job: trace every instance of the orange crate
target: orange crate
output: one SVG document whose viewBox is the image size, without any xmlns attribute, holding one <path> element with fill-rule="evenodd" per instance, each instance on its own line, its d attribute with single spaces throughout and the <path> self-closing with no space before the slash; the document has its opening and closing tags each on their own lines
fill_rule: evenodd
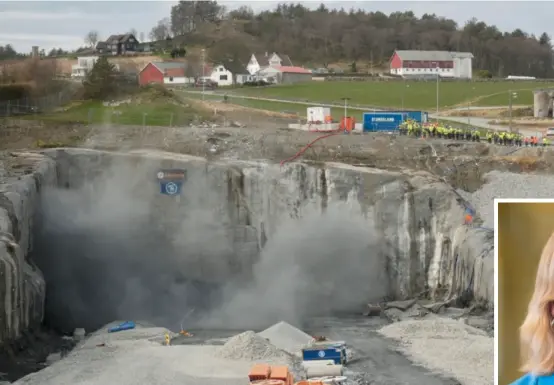
<svg viewBox="0 0 554 385">
<path fill-rule="evenodd" d="M 287 366 L 272 366 L 271 368 L 270 379 L 275 379 L 283 381 L 286 383 L 289 381 L 289 370 Z"/>
<path fill-rule="evenodd" d="M 269 365 L 265 364 L 255 364 L 251 369 L 248 375 L 250 381 L 252 381 L 268 379 L 270 375 L 271 368 Z"/>
</svg>

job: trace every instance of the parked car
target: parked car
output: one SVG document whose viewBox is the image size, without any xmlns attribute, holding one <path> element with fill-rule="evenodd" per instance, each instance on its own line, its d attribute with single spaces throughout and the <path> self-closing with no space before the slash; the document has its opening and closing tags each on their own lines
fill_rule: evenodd
<svg viewBox="0 0 554 385">
<path fill-rule="evenodd" d="M 202 87 L 206 88 L 210 88 L 212 89 L 217 87 L 218 85 L 217 83 L 209 79 L 198 79 L 195 84 L 195 87 L 199 87 L 202 88 Z"/>
</svg>

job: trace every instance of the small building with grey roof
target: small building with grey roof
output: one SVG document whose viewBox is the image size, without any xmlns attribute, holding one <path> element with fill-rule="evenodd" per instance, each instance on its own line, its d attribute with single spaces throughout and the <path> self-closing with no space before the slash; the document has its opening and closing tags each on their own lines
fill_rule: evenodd
<svg viewBox="0 0 554 385">
<path fill-rule="evenodd" d="M 472 79 L 472 61 L 474 57 L 472 53 L 466 52 L 434 51 L 406 50 L 396 50 L 390 60 L 390 73 L 394 75 L 399 75 L 405 77 L 429 77 L 429 76 L 445 78 Z"/>
</svg>

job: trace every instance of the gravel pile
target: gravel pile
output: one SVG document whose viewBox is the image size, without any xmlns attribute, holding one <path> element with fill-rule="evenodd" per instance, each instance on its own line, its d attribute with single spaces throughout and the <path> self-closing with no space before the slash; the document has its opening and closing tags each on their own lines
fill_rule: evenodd
<svg viewBox="0 0 554 385">
<path fill-rule="evenodd" d="M 486 182 L 480 189 L 473 193 L 469 193 L 464 191 L 458 191 L 462 196 L 471 203 L 477 214 L 484 222 L 483 227 L 494 228 L 494 198 L 551 198 L 554 190 L 554 176 L 544 175 L 518 174 L 506 172 L 492 171 L 485 175 Z"/>
<path fill-rule="evenodd" d="M 463 385 L 492 385 L 494 380 L 494 338 L 488 337 L 485 332 L 467 325 L 459 321 L 448 319 L 432 319 L 434 320 L 404 321 L 385 326 L 378 332 L 384 336 L 397 340 L 400 344 L 400 350 L 415 362 L 434 372 L 454 378 Z"/>
<path fill-rule="evenodd" d="M 224 345 L 220 347 L 216 353 L 217 357 L 236 360 L 243 360 L 254 361 L 263 360 L 271 362 L 281 362 L 287 365 L 292 359 L 291 355 L 273 345 L 267 340 L 256 333 L 252 331 L 247 331 L 230 338 Z"/>
<path fill-rule="evenodd" d="M 291 354 L 297 355 L 301 353 L 301 349 L 314 341 L 313 337 L 299 329 L 283 321 L 282 321 L 257 334 L 265 339 L 278 348 L 283 350 Z"/>
<path fill-rule="evenodd" d="M 94 333 L 64 358 L 40 371 L 29 375 L 15 382 L 18 385 L 102 385 L 111 384 L 126 385 L 149 384 L 170 385 L 178 383 L 184 385 L 243 385 L 253 362 L 219 358 L 215 356 L 219 347 L 187 345 L 171 346 L 163 346 L 158 342 L 164 339 L 163 334 L 168 330 L 161 328 L 149 328 L 145 327 L 109 334 L 104 329 Z"/>
</svg>

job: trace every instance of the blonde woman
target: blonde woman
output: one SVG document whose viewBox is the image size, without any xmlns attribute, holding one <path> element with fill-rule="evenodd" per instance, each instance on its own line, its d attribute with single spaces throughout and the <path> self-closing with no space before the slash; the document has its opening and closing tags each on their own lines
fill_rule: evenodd
<svg viewBox="0 0 554 385">
<path fill-rule="evenodd" d="M 535 288 L 533 295 L 529 304 L 527 316 L 520 329 L 520 349 L 523 363 L 521 370 L 528 373 L 510 385 L 554 385 L 554 233 L 546 244 L 543 250 L 536 275 Z"/>
</svg>

